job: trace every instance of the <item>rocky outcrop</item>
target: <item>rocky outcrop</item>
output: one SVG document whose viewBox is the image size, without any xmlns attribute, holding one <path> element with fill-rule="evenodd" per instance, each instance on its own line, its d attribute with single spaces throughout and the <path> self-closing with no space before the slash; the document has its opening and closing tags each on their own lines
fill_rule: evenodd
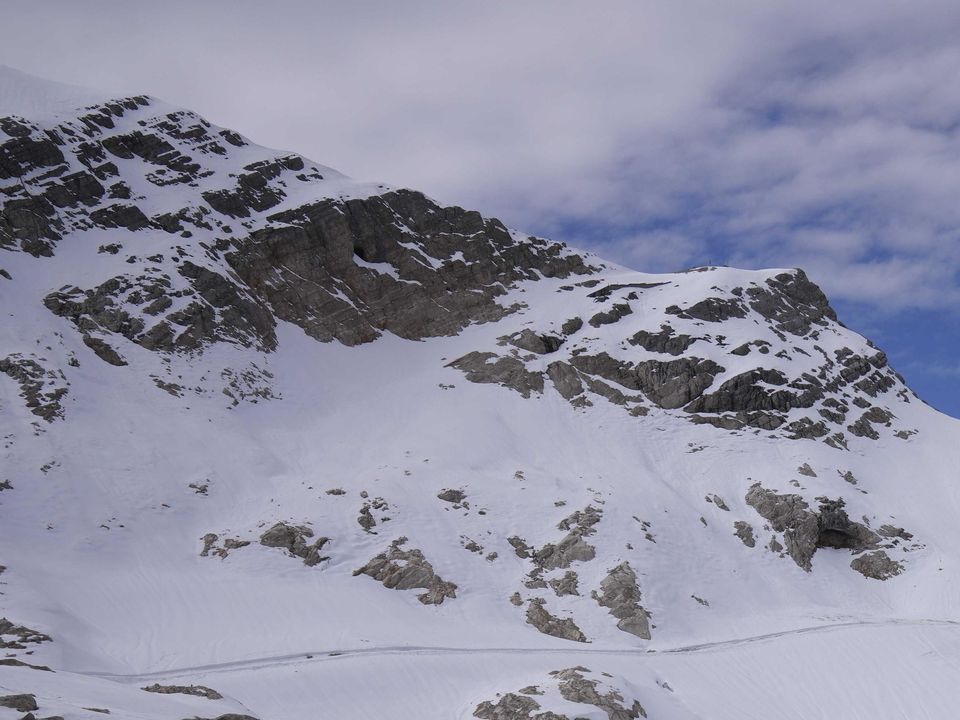
<svg viewBox="0 0 960 720">
<path fill-rule="evenodd" d="M 446 365 L 463 371 L 469 381 L 479 383 L 496 383 L 517 391 L 525 398 L 529 398 L 532 392 L 542 393 L 544 387 L 543 374 L 528 371 L 523 361 L 513 357 L 498 356 L 494 353 L 474 351 Z"/>
<path fill-rule="evenodd" d="M 767 520 L 775 531 L 783 532 L 787 552 L 797 565 L 807 571 L 811 571 L 811 559 L 818 548 L 848 549 L 856 553 L 875 548 L 881 537 L 865 526 L 850 520 L 844 508 L 845 504 L 842 499 L 833 500 L 818 498 L 820 504 L 818 512 L 811 511 L 808 504 L 797 494 L 778 494 L 755 483 L 746 494 L 745 501 Z"/>
<path fill-rule="evenodd" d="M 836 321 L 837 317 L 826 297 L 817 285 L 810 281 L 804 272 L 798 269 L 767 279 L 764 287 L 753 287 L 746 290 L 750 307 L 764 317 L 774 323 L 774 328 L 779 332 L 802 336 L 807 335 L 815 325 L 823 327 L 830 321 Z"/>
<path fill-rule="evenodd" d="M 850 567 L 868 578 L 880 580 L 886 580 L 900 574 L 903 570 L 903 564 L 893 560 L 882 550 L 862 554 L 851 561 Z"/>
<path fill-rule="evenodd" d="M 630 706 L 626 705 L 622 693 L 614 687 L 603 693 L 600 692 L 598 680 L 586 678 L 584 674 L 591 671 L 581 666 L 570 668 L 549 673 L 558 680 L 558 688 L 562 697 L 569 702 L 585 704 L 595 706 L 606 713 L 608 720 L 635 720 L 640 717 L 647 717 L 646 712 L 640 703 L 635 698 Z"/>
<path fill-rule="evenodd" d="M 482 720 L 570 720 L 567 716 L 558 715 L 552 712 L 537 712 L 541 707 L 539 703 L 531 697 L 513 693 L 506 693 L 495 702 L 487 700 L 482 702 L 474 709 L 473 716 Z"/>
<path fill-rule="evenodd" d="M 0 360 L 0 373 L 7 376 L 19 385 L 20 395 L 28 409 L 35 415 L 49 422 L 63 417 L 64 411 L 62 403 L 69 390 L 69 385 L 62 371 L 48 369 L 41 365 L 38 356 L 26 357 L 17 352 Z"/>
<path fill-rule="evenodd" d="M 457 585 L 443 580 L 434 571 L 432 566 L 418 549 L 404 550 L 400 547 L 408 540 L 404 536 L 392 542 L 386 551 L 378 555 L 362 567 L 353 572 L 354 576 L 364 574 L 382 583 L 386 588 L 399 590 L 422 589 L 427 591 L 417 596 L 421 603 L 440 605 L 447 598 L 456 598 Z"/>
<path fill-rule="evenodd" d="M 648 613 L 640 604 L 641 596 L 636 575 L 628 562 L 624 562 L 611 570 L 601 583 L 600 593 L 593 592 L 592 596 L 602 607 L 606 607 L 613 616 L 618 619 L 617 627 L 621 630 L 647 640 L 651 638 Z"/>
<path fill-rule="evenodd" d="M 161 685 L 155 682 L 155 684 L 142 688 L 144 691 L 161 694 L 184 694 L 214 700 L 218 700 L 224 697 L 216 691 L 204 686 L 198 685 L 183 686 L 173 685 Z"/>
<path fill-rule="evenodd" d="M 744 521 L 735 521 L 734 524 L 735 534 L 743 543 L 747 547 L 751 548 L 755 547 L 756 542 L 753 529 L 751 525 Z"/>
<path fill-rule="evenodd" d="M 18 694 L 10 695 L 0 696 L 0 707 L 5 707 L 20 712 L 28 712 L 38 710 L 38 706 L 36 700 L 35 695 L 31 694 Z"/>
<path fill-rule="evenodd" d="M 678 356 L 684 353 L 697 339 L 687 335 L 676 335 L 671 325 L 663 324 L 660 332 L 656 333 L 645 331 L 640 331 L 628 338 L 628 342 L 632 345 L 641 347 L 648 351 Z"/>
<path fill-rule="evenodd" d="M 501 344 L 509 344 L 522 350 L 540 355 L 556 352 L 563 344 L 564 338 L 549 334 L 539 334 L 529 329 L 525 329 L 512 335 L 501 338 Z"/>
<path fill-rule="evenodd" d="M 260 544 L 268 547 L 284 549 L 292 555 L 301 558 L 306 566 L 315 566 L 329 557 L 320 556 L 320 551 L 330 540 L 326 537 L 321 537 L 311 543 L 310 539 L 314 536 L 313 530 L 306 526 L 300 525 L 296 526 L 278 522 L 262 534 L 260 538 Z"/>
<path fill-rule="evenodd" d="M 632 390 L 643 392 L 646 397 L 661 408 L 674 409 L 686 405 L 712 384 L 716 374 L 724 370 L 713 361 L 697 358 L 685 358 L 669 361 L 645 361 L 634 364 L 628 362 L 616 360 L 606 353 L 602 352 L 595 355 L 580 354 L 571 358 L 570 363 L 583 373 L 600 377 Z"/>
<path fill-rule="evenodd" d="M 28 649 L 28 645 L 36 645 L 44 642 L 48 642 L 52 639 L 47 635 L 24 626 L 15 624 L 3 616 L 0 620 L 0 648 L 22 650 Z"/>
<path fill-rule="evenodd" d="M 561 619 L 551 614 L 545 607 L 545 601 L 540 598 L 534 598 L 529 601 L 526 617 L 526 621 L 542 633 L 559 638 L 583 643 L 588 642 L 585 635 L 571 618 L 565 618 Z"/>
</svg>

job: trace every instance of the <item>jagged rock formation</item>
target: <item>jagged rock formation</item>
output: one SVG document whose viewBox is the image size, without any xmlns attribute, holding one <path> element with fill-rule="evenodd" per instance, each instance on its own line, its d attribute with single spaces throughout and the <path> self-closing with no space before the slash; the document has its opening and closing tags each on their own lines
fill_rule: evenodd
<svg viewBox="0 0 960 720">
<path fill-rule="evenodd" d="M 322 537 L 311 543 L 308 540 L 314 536 L 313 530 L 305 526 L 293 526 L 282 522 L 278 522 L 260 536 L 260 544 L 267 547 L 282 548 L 288 551 L 292 555 L 302 558 L 305 565 L 310 566 L 316 565 L 327 558 L 320 555 L 320 551 L 330 538 Z"/>
<path fill-rule="evenodd" d="M 161 694 L 184 694 L 214 700 L 222 699 L 223 697 L 220 693 L 205 686 L 197 685 L 182 686 L 176 685 L 160 685 L 158 682 L 143 688 L 143 691 Z"/>
<path fill-rule="evenodd" d="M 526 616 L 526 621 L 542 633 L 556 637 L 577 642 L 586 643 L 587 639 L 581 630 L 571 618 L 559 618 L 553 615 L 544 607 L 545 601 L 540 598 L 534 598 L 529 601 Z"/>
<path fill-rule="evenodd" d="M 811 559 L 818 548 L 848 549 L 855 553 L 876 548 L 881 538 L 866 526 L 851 520 L 844 509 L 845 503 L 842 499 L 833 500 L 818 498 L 820 504 L 818 512 L 813 512 L 801 496 L 794 494 L 778 494 L 755 483 L 746 494 L 745 501 L 767 520 L 775 531 L 783 532 L 787 553 L 802 569 L 811 571 Z"/>
<path fill-rule="evenodd" d="M 646 640 L 651 639 L 648 613 L 640 604 L 641 596 L 636 575 L 628 562 L 624 562 L 611 570 L 601 583 L 600 593 L 595 592 L 591 595 L 602 607 L 606 607 L 613 616 L 618 619 L 617 625 L 618 629 Z"/>
<path fill-rule="evenodd" d="M 432 566 L 418 549 L 404 550 L 400 547 L 408 540 L 404 536 L 391 543 L 389 548 L 375 557 L 362 567 L 354 571 L 353 575 L 367 575 L 382 583 L 388 589 L 406 590 L 411 589 L 426 589 L 417 597 L 421 603 L 439 605 L 447 598 L 456 598 L 457 585 L 443 580 L 434 571 Z"/>
</svg>

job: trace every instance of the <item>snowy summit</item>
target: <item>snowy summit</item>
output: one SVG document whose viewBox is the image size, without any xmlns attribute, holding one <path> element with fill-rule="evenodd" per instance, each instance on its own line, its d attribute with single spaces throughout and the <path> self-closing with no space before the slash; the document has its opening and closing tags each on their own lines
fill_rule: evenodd
<svg viewBox="0 0 960 720">
<path fill-rule="evenodd" d="M 704 267 L 663 275 L 634 272 L 459 207 L 443 207 L 417 191 L 358 182 L 302 156 L 260 148 L 238 133 L 146 96 L 109 98 L 1 68 L 0 73 L 0 638 L 0 717 L 163 719 L 469 718 L 522 719 L 947 718 L 960 706 L 957 668 L 945 660 L 957 647 L 960 423 L 932 410 L 907 387 L 879 349 L 843 325 L 822 292 L 801 270 Z"/>
</svg>

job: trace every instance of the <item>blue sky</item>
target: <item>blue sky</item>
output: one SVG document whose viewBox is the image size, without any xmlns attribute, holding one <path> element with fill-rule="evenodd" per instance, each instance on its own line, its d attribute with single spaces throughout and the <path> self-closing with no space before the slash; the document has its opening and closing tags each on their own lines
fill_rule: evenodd
<svg viewBox="0 0 960 720">
<path fill-rule="evenodd" d="M 669 270 L 710 263 L 754 267 L 802 267 L 824 288 L 845 323 L 876 341 L 923 399 L 960 418 L 960 3 L 877 0 L 778 2 L 751 0 L 667 2 L 612 0 L 598 5 L 579 2 L 396 2 L 325 3 L 291 0 L 276 4 L 248 0 L 150 3 L 6 0 L 0 34 L 0 62 L 51 79 L 123 93 L 149 93 L 190 108 L 265 145 L 294 150 L 356 177 L 421 189 L 441 201 L 477 208 L 518 228 L 592 248 L 613 260 L 645 271 Z"/>
</svg>

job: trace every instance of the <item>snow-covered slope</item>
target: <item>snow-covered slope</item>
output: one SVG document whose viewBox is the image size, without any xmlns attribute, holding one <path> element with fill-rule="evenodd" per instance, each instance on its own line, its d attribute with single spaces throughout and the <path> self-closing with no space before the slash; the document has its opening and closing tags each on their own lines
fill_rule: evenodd
<svg viewBox="0 0 960 720">
<path fill-rule="evenodd" d="M 958 588 L 960 425 L 919 401 L 869 342 L 841 325 L 821 292 L 800 271 L 705 268 L 665 276 L 631 272 L 458 208 L 446 208 L 413 191 L 357 183 L 300 156 L 273 152 L 152 98 L 105 99 L 2 70 L 0 80 L 0 439 L 0 641 L 0 718 L 21 717 L 2 697 L 33 693 L 38 716 L 161 718 L 244 716 L 263 718 L 817 718 L 949 718 L 960 699 Z"/>
</svg>

